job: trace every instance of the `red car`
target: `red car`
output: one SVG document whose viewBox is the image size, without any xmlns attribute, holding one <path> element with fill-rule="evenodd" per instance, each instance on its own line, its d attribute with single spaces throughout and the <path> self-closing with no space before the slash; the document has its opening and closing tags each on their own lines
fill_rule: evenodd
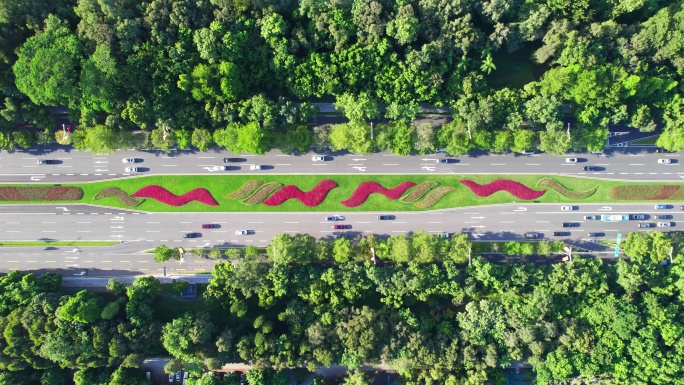
<svg viewBox="0 0 684 385">
<path fill-rule="evenodd" d="M 343 224 L 335 224 L 334 226 L 333 224 L 333 229 L 337 230 L 342 229 L 346 229 L 347 227 L 347 225 Z"/>
<path fill-rule="evenodd" d="M 202 229 L 207 229 L 218 228 L 221 226 L 217 224 L 202 224 Z"/>
</svg>

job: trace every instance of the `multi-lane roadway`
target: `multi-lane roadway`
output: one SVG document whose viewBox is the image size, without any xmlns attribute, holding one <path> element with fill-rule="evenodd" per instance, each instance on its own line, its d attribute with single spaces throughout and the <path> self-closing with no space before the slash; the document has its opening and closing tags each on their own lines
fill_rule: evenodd
<svg viewBox="0 0 684 385">
<path fill-rule="evenodd" d="M 130 210 L 82 205 L 0 205 L 0 241 L 40 240 L 115 241 L 121 244 L 109 247 L 0 247 L 0 271 L 15 269 L 72 269 L 77 275 L 85 269 L 112 275 L 119 273 L 168 274 L 209 270 L 213 262 L 205 259 L 189 258 L 164 264 L 154 264 L 152 254 L 143 252 L 163 243 L 171 247 L 241 247 L 247 245 L 266 246 L 277 232 L 306 233 L 322 238 L 344 233 L 351 237 L 370 233 L 387 236 L 409 233 L 420 229 L 433 233 L 466 233 L 476 240 L 501 240 L 524 239 L 524 232 L 537 232 L 552 240 L 561 239 L 582 248 L 598 252 L 611 251 L 590 238 L 589 233 L 604 233 L 603 239 L 615 239 L 619 233 L 651 230 L 637 227 L 638 221 L 611 223 L 584 219 L 585 215 L 645 213 L 647 222 L 655 223 L 654 215 L 665 213 L 650 204 L 581 204 L 578 210 L 566 212 L 560 210 L 561 205 L 516 203 L 512 200 L 510 204 L 421 212 L 402 213 L 148 213 Z M 356 155 L 321 151 L 300 155 L 290 155 L 273 151 L 264 156 L 213 151 L 208 152 L 176 151 L 171 153 L 122 150 L 106 155 L 97 155 L 56 146 L 50 148 L 0 153 L 0 182 L 30 184 L 93 181 L 145 175 L 214 174 L 437 174 L 547 174 L 636 181 L 683 181 L 684 172 L 679 153 L 656 153 L 654 148 L 610 147 L 602 154 L 576 153 L 561 157 L 544 154 L 490 154 L 478 153 L 455 157 L 442 153 L 420 156 L 398 157 L 386 152 L 366 155 Z M 673 215 L 671 230 L 680 230 L 684 223 L 684 213 L 678 205 L 667 213 Z M 325 215 L 343 214 L 348 230 L 334 230 Z M 127 173 L 122 158 L 140 158 L 141 173 Z M 377 214 L 394 214 L 394 220 L 378 221 Z M 183 234 L 200 231 L 201 238 L 185 239 Z M 562 222 L 578 222 L 580 227 L 562 228 Z M 555 231 L 569 231 L 570 237 L 553 237 Z M 312 161 L 314 154 L 326 155 L 326 161 Z M 229 171 L 212 171 L 213 166 L 229 166 Z M 238 162 L 224 164 L 223 157 L 238 158 Z M 38 165 L 40 159 L 54 160 L 56 164 Z M 201 225 L 209 223 L 219 225 L 213 229 L 201 229 Z M 237 230 L 250 230 L 250 235 L 236 235 Z M 565 157 L 579 158 L 577 163 L 567 163 Z M 670 159 L 670 164 L 659 164 L 657 159 Z M 584 166 L 595 166 L 597 171 L 584 171 Z M 262 170 L 251 170 L 250 165 L 262 165 Z M 437 159 L 448 159 L 449 163 L 438 163 Z"/>
<path fill-rule="evenodd" d="M 684 227 L 684 212 L 677 206 L 667 210 L 656 210 L 654 204 L 583 204 L 573 211 L 562 211 L 560 204 L 512 203 L 508 204 L 420 212 L 370 213 L 153 213 L 80 205 L 0 205 L 0 239 L 20 241 L 36 240 L 115 241 L 123 243 L 110 247 L 64 247 L 0 248 L 0 265 L 5 269 L 104 269 L 112 274 L 123 271 L 157 274 L 208 271 L 214 263 L 208 259 L 187 258 L 181 263 L 173 261 L 161 266 L 153 261 L 153 255 L 143 252 L 162 244 L 180 248 L 266 246 L 277 233 L 307 233 L 317 237 L 332 239 L 332 235 L 343 234 L 352 237 L 371 233 L 381 236 L 407 234 L 420 229 L 432 233 L 467 233 L 474 240 L 523 240 L 525 231 L 541 233 L 548 240 L 563 240 L 578 247 L 597 252 L 609 252 L 608 248 L 595 242 L 599 240 L 615 240 L 618 234 L 653 229 L 638 228 L 638 223 L 656 223 L 655 215 L 672 214 L 673 231 Z M 604 214 L 644 214 L 646 219 L 611 223 L 594 220 L 584 220 L 585 216 Z M 327 214 L 340 214 L 345 216 L 345 220 L 337 222 L 326 221 Z M 203 236 L 193 239 L 184 239 L 183 234 L 199 231 Z M 377 219 L 377 214 L 393 214 L 393 220 L 381 221 Z M 333 223 L 348 224 L 348 230 L 332 230 Z M 577 222 L 580 227 L 562 228 L 564 222 Z M 558 231 L 570 232 L 570 236 L 558 237 L 552 234 Z M 212 229 L 202 229 L 201 224 L 214 224 L 219 226 Z M 236 235 L 237 230 L 250 230 L 250 235 Z M 599 238 L 588 235 L 596 232 L 604 234 Z"/>
<path fill-rule="evenodd" d="M 504 154 L 473 153 L 465 156 L 450 156 L 444 153 L 418 156 L 399 157 L 387 152 L 363 155 L 342 154 L 323 151 L 318 153 L 326 156 L 326 161 L 320 162 L 312 161 L 312 153 L 300 155 L 291 155 L 273 151 L 264 156 L 245 154 L 236 155 L 225 151 L 198 152 L 192 151 L 174 151 L 168 154 L 160 151 L 143 152 L 131 150 L 120 150 L 104 156 L 56 146 L 46 149 L 35 149 L 10 153 L 0 153 L 0 183 L 59 183 L 103 180 L 142 175 L 266 173 L 275 174 L 506 174 L 546 174 L 584 176 L 601 179 L 664 181 L 684 180 L 684 170 L 680 153 L 656 153 L 654 148 L 611 147 L 601 154 L 573 153 L 560 157 L 540 153 L 525 155 L 512 153 Z M 134 164 L 142 171 L 138 173 L 125 172 L 126 167 L 133 165 L 121 163 L 123 158 L 141 158 L 141 163 Z M 223 157 L 239 158 L 237 163 L 223 163 Z M 38 164 L 38 159 L 55 160 L 56 164 Z M 212 171 L 214 166 L 229 166 L 228 171 Z M 578 163 L 565 163 L 566 156 L 579 159 Z M 657 159 L 670 159 L 670 164 L 659 164 Z M 263 170 L 250 170 L 250 165 L 261 165 Z M 584 171 L 584 166 L 595 166 L 596 171 Z M 438 159 L 448 159 L 449 163 L 436 163 Z"/>
</svg>

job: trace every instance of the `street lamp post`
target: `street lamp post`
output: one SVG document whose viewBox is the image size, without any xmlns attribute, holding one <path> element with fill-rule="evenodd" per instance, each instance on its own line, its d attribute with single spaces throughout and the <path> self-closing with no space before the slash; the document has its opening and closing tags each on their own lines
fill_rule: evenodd
<svg viewBox="0 0 684 385">
<path fill-rule="evenodd" d="M 371 140 L 373 140 L 373 122 L 370 122 L 371 132 Z"/>
<path fill-rule="evenodd" d="M 471 256 L 472 254 L 472 247 L 469 247 L 468 258 L 469 262 L 469 266 L 471 266 L 472 262 Z"/>
<path fill-rule="evenodd" d="M 670 262 L 672 265 L 673 261 L 673 252 L 674 246 L 671 246 L 670 253 L 669 251 Z"/>
</svg>

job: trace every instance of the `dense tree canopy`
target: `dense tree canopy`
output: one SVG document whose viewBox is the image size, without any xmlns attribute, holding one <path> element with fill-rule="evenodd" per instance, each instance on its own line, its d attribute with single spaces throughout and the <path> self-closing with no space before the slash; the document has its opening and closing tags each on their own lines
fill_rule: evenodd
<svg viewBox="0 0 684 385">
<path fill-rule="evenodd" d="M 173 358 L 166 368 L 171 373 L 183 367 L 196 375 L 189 384 L 239 384 L 239 376 L 201 375 L 207 368 L 217 369 L 228 362 L 249 362 L 256 367 L 246 377 L 252 384 L 288 384 L 287 374 L 270 368 L 316 367 L 338 363 L 354 368 L 382 362 L 397 369 L 404 384 L 476 384 L 488 379 L 494 384 L 503 384 L 502 367 L 517 359 L 532 364 L 539 384 L 575 381 L 593 382 L 601 379 L 627 384 L 675 384 L 684 374 L 683 268 L 683 238 L 678 233 L 629 233 L 622 245 L 628 258 L 607 264 L 598 259 L 574 258 L 573 262 L 535 265 L 523 263 L 491 264 L 477 257 L 478 250 L 486 250 L 481 243 L 471 245 L 466 236 L 449 240 L 422 232 L 384 240 L 371 236 L 334 240 L 335 248 L 304 234 L 279 234 L 274 240 L 267 259 L 253 253 L 238 262 L 217 264 L 201 310 L 179 313 L 171 318 L 154 310 L 160 283 L 153 277 L 138 278 L 129 288 L 110 280 L 107 296 L 85 291 L 69 294 L 61 293 L 59 276 L 12 272 L 0 279 L 0 384 L 62 384 L 74 368 L 74 384 L 147 384 L 141 371 L 135 369 L 146 356 L 167 352 Z M 546 253 L 554 245 L 510 242 L 496 246 L 507 253 Z M 355 384 L 368 382 L 365 373 L 354 369 L 344 381 Z M 374 248 L 378 264 L 370 263 L 370 247 Z M 475 256 L 469 266 L 466 257 L 471 249 Z M 666 263 L 674 245 L 673 265 Z"/>
<path fill-rule="evenodd" d="M 684 148 L 680 113 L 683 94 L 684 0 L 546 2 L 529 0 L 521 3 L 426 0 L 361 0 L 341 2 L 303 0 L 290 2 L 129 0 L 117 4 L 92 0 L 20 1 L 0 0 L 0 73 L 5 106 L 0 108 L 3 135 L 21 123 L 52 125 L 44 106 L 65 105 L 85 128 L 106 125 L 117 132 L 166 126 L 188 144 L 186 131 L 194 134 L 192 144 L 206 150 L 212 143 L 208 135 L 234 124 L 257 139 L 228 145 L 215 139 L 215 143 L 234 151 L 261 153 L 268 148 L 308 150 L 300 125 L 312 116 L 295 104 L 320 99 L 331 101 L 350 121 L 348 132 L 384 115 L 392 121 L 411 122 L 422 104 L 449 106 L 457 127 L 445 126 L 435 135 L 456 154 L 475 149 L 522 151 L 537 147 L 555 154 L 578 148 L 601 149 L 608 123 L 624 122 L 644 132 L 664 128 L 659 145 L 672 150 Z M 389 136 L 333 135 L 331 145 L 359 153 L 387 148 L 399 154 L 426 152 L 433 144 L 426 136 L 410 135 L 405 125 L 397 124 L 396 136 L 401 144 L 391 149 L 383 141 Z M 568 140 L 559 142 L 564 104 L 570 107 L 571 115 L 563 117 L 576 131 Z M 526 141 L 525 148 L 515 139 L 522 130 L 531 130 L 538 140 Z M 340 147 L 340 136 L 366 143 Z"/>
</svg>

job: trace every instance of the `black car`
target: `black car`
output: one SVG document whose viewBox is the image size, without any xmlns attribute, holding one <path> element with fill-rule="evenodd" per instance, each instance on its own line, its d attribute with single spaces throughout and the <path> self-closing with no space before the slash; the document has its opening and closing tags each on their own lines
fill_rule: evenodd
<svg viewBox="0 0 684 385">
<path fill-rule="evenodd" d="M 643 220 L 645 219 L 645 215 L 641 214 L 632 214 L 631 216 L 630 214 L 630 219 L 635 220 Z"/>
<path fill-rule="evenodd" d="M 553 235 L 556 236 L 570 236 L 571 234 L 570 232 L 560 231 L 558 232 L 554 232 Z"/>
<path fill-rule="evenodd" d="M 525 238 L 530 238 L 534 239 L 539 238 L 543 235 L 542 234 L 534 232 L 527 232 L 529 233 L 525 233 Z"/>
<path fill-rule="evenodd" d="M 220 225 L 218 224 L 202 224 L 202 229 L 207 229 L 220 228 Z"/>
<path fill-rule="evenodd" d="M 200 233 L 195 232 L 191 233 L 187 233 L 183 235 L 183 238 L 196 238 L 201 237 L 202 234 Z"/>
<path fill-rule="evenodd" d="M 599 232 L 591 232 L 587 234 L 589 235 L 587 236 L 592 237 L 601 237 L 605 236 L 605 233 Z"/>
<path fill-rule="evenodd" d="M 391 220 L 395 217 L 391 215 L 379 215 L 378 218 L 378 220 Z"/>
<path fill-rule="evenodd" d="M 223 158 L 223 162 L 226 163 L 230 163 L 237 162 L 238 160 L 238 158 Z"/>
<path fill-rule="evenodd" d="M 597 171 L 598 169 L 597 167 L 593 166 L 585 166 L 583 167 L 584 171 Z"/>
<path fill-rule="evenodd" d="M 671 215 L 656 215 L 655 218 L 656 219 L 670 220 L 674 217 Z"/>
<path fill-rule="evenodd" d="M 583 217 L 585 218 L 583 219 L 588 220 L 601 220 L 600 215 L 588 215 Z"/>
<path fill-rule="evenodd" d="M 580 224 L 576 222 L 564 222 L 562 225 L 562 226 L 567 228 L 568 227 L 579 227 Z"/>
<path fill-rule="evenodd" d="M 58 162 L 54 160 L 44 159 L 39 159 L 37 162 L 38 165 L 51 164 L 55 164 Z"/>
</svg>

